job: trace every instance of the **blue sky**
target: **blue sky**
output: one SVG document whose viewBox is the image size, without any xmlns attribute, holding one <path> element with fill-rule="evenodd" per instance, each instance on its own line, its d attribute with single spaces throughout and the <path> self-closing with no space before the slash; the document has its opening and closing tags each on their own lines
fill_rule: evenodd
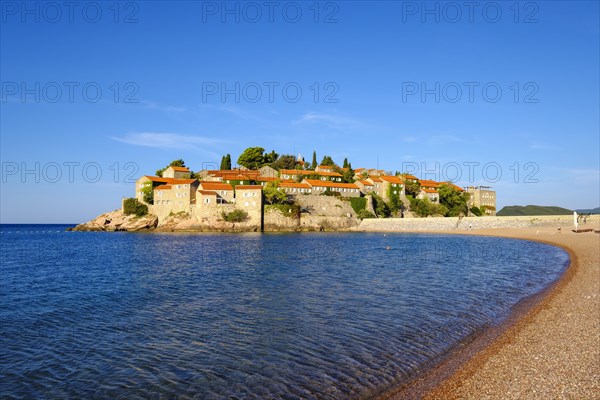
<svg viewBox="0 0 600 400">
<path fill-rule="evenodd" d="M 470 11 L 462 2 L 313 2 L 228 2 L 191 2 L 80 2 L 70 10 L 64 3 L 1 2 L 0 68 L 1 78 L 0 154 L 2 162 L 0 219 L 2 223 L 75 223 L 119 207 L 121 198 L 134 195 L 132 179 L 153 171 L 180 157 L 195 170 L 219 163 L 222 155 L 230 152 L 234 161 L 245 147 L 258 146 L 283 154 L 330 155 L 340 163 L 346 156 L 354 166 L 411 171 L 423 179 L 454 179 L 459 185 L 480 184 L 496 187 L 499 207 L 516 204 L 539 204 L 578 208 L 597 207 L 600 203 L 599 3 L 595 1 L 483 2 Z"/>
</svg>

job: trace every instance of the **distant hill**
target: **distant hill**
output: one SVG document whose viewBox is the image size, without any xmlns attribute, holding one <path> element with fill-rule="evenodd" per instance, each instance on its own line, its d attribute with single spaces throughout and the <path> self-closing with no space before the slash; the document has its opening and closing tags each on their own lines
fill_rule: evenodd
<svg viewBox="0 0 600 400">
<path fill-rule="evenodd" d="M 574 211 L 565 208 L 554 206 L 548 206 L 528 205 L 526 206 L 506 206 L 501 209 L 497 214 L 499 216 L 529 216 L 552 215 L 565 215 L 572 214 Z"/>
<path fill-rule="evenodd" d="M 580 209 L 574 210 L 579 214 L 583 214 L 581 213 L 589 214 L 587 213 L 596 214 L 600 214 L 600 207 L 596 207 L 598 208 L 590 209 Z"/>
</svg>

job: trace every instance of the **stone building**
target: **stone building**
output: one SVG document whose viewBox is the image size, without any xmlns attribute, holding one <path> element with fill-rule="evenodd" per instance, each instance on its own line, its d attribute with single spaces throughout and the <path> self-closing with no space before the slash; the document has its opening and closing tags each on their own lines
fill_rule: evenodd
<svg viewBox="0 0 600 400">
<path fill-rule="evenodd" d="M 311 187 L 312 191 L 312 195 L 319 195 L 323 193 L 328 190 L 333 192 L 337 192 L 343 197 L 360 197 L 361 193 L 359 188 L 356 184 L 350 183 L 342 183 L 309 179 L 304 179 L 301 183 L 307 184 Z"/>
<path fill-rule="evenodd" d="M 480 208 L 484 215 L 491 216 L 496 216 L 496 192 L 491 187 L 485 186 L 470 186 L 465 189 L 469 195 L 468 204 L 469 208 L 475 207 Z"/>
<path fill-rule="evenodd" d="M 164 170 L 162 174 L 164 178 L 168 178 L 181 179 L 190 178 L 191 174 L 190 169 L 186 167 L 182 167 L 170 166 Z"/>
</svg>

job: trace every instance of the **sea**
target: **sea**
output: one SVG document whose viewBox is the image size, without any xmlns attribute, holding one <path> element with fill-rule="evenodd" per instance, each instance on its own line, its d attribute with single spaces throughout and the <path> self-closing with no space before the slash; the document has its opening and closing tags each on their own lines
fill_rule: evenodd
<svg viewBox="0 0 600 400">
<path fill-rule="evenodd" d="M 560 277 L 570 263 L 568 253 L 557 247 L 537 242 L 495 237 L 397 233 L 282 233 L 214 234 L 91 232 L 66 231 L 71 225 L 4 225 L 0 226 L 0 397 L 14 399 L 48 398 L 199 399 L 366 399 L 406 384 L 430 370 L 466 340 L 502 323 L 520 303 L 546 288 Z"/>
</svg>

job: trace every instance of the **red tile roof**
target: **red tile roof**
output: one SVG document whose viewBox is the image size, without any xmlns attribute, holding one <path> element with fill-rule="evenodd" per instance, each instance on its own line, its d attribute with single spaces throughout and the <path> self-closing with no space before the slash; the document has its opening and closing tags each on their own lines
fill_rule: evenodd
<svg viewBox="0 0 600 400">
<path fill-rule="evenodd" d="M 336 172 L 317 171 L 307 170 L 295 170 L 283 169 L 279 171 L 281 175 L 300 175 L 304 176 L 311 175 L 325 176 L 332 177 L 342 177 L 342 175 Z"/>
<path fill-rule="evenodd" d="M 204 190 L 216 190 L 214 191 L 222 190 L 226 190 L 233 191 L 233 189 L 232 185 L 225 183 L 220 182 L 216 182 L 202 181 L 204 182 L 200 182 L 201 189 Z"/>
<path fill-rule="evenodd" d="M 263 176 L 262 177 L 258 177 L 254 180 L 261 182 L 267 182 L 276 181 L 280 178 L 275 177 L 271 177 Z"/>
<path fill-rule="evenodd" d="M 420 186 L 422 187 L 426 187 L 435 188 L 439 187 L 440 183 L 432 180 L 420 180 Z"/>
<path fill-rule="evenodd" d="M 199 194 L 200 193 L 203 195 L 215 195 L 216 197 L 217 193 L 214 191 L 206 190 L 199 190 Z"/>
<path fill-rule="evenodd" d="M 284 188 L 300 188 L 309 189 L 312 187 L 308 184 L 304 183 L 299 183 L 291 181 L 282 181 L 281 183 L 280 181 L 279 187 Z"/>
<path fill-rule="evenodd" d="M 154 190 L 168 190 L 172 189 L 172 186 L 167 184 L 168 185 L 161 185 L 154 188 Z"/>
<path fill-rule="evenodd" d="M 419 181 L 417 180 L 419 179 L 414 176 L 410 174 L 402 174 L 402 176 L 406 179 L 416 180 Z"/>
<path fill-rule="evenodd" d="M 185 172 L 190 172 L 189 168 L 185 167 L 171 166 L 172 167 L 168 167 L 176 171 Z"/>
<path fill-rule="evenodd" d="M 153 182 L 163 183 L 170 184 L 190 184 L 196 181 L 196 179 L 185 179 L 167 178 L 152 176 L 143 176 L 143 178 L 147 178 Z"/>
<path fill-rule="evenodd" d="M 366 180 L 360 180 L 362 181 L 358 181 L 362 184 L 366 186 L 373 186 L 374 184 Z"/>
<path fill-rule="evenodd" d="M 384 175 L 386 176 L 380 176 L 379 178 L 384 181 L 386 182 L 398 184 L 403 184 L 403 180 L 397 176 L 390 176 Z"/>
<path fill-rule="evenodd" d="M 426 193 L 438 193 L 437 190 L 433 189 L 422 188 L 421 190 Z"/>
<path fill-rule="evenodd" d="M 222 177 L 228 175 L 243 175 L 250 178 L 255 178 L 259 176 L 260 176 L 260 171 L 256 170 L 243 170 L 235 169 L 233 170 L 209 170 L 207 171 L 208 175 L 219 177 Z"/>
<path fill-rule="evenodd" d="M 312 187 L 318 187 L 341 188 L 345 188 L 358 189 L 358 186 L 352 183 L 341 183 L 326 181 L 307 179 L 303 180 Z"/>
<path fill-rule="evenodd" d="M 444 182 L 448 185 L 456 190 L 463 193 L 464 189 L 456 185 L 451 182 Z"/>
<path fill-rule="evenodd" d="M 237 190 L 262 190 L 262 186 L 260 185 L 238 185 L 234 188 Z"/>
<path fill-rule="evenodd" d="M 381 182 L 383 181 L 379 178 L 374 176 L 369 176 L 369 180 L 370 179 L 374 182 Z"/>
</svg>

